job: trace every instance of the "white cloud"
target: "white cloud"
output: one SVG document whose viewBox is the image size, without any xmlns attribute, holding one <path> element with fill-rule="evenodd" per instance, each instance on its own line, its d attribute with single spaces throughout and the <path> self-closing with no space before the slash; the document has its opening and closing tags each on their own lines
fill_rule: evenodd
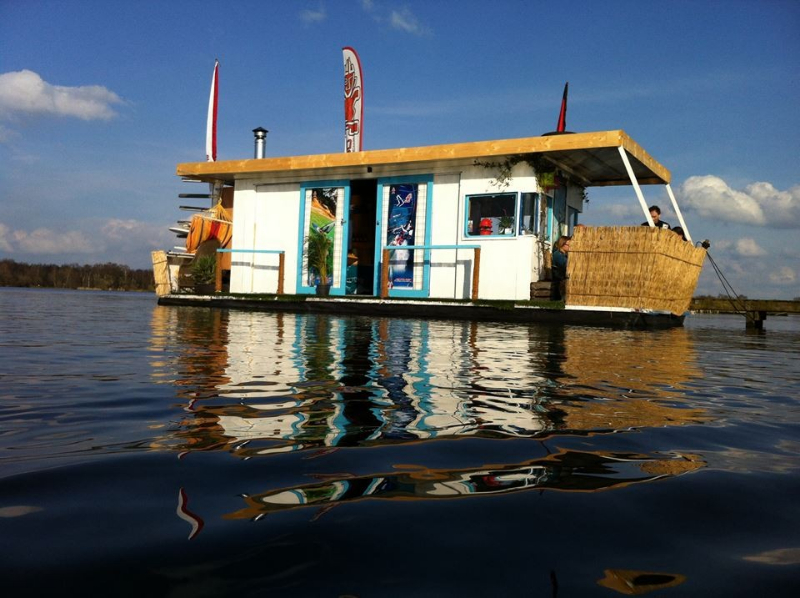
<svg viewBox="0 0 800 598">
<path fill-rule="evenodd" d="M 786 285 L 793 284 L 797 279 L 795 271 L 791 268 L 787 266 L 784 266 L 769 274 L 769 278 L 772 283 L 780 285 Z"/>
<path fill-rule="evenodd" d="M 143 222 L 130 219 L 126 220 L 116 219 L 109 219 L 102 228 L 102 232 L 105 237 L 111 240 L 117 240 L 126 237 L 135 236 L 152 231 L 152 226 Z"/>
<path fill-rule="evenodd" d="M 743 257 L 757 257 L 766 255 L 767 253 L 764 249 L 760 247 L 754 239 L 750 238 L 743 238 L 736 241 L 735 249 L 737 254 Z"/>
<path fill-rule="evenodd" d="M 401 10 L 391 10 L 390 23 L 393 28 L 415 35 L 420 36 L 428 35 L 431 33 L 430 29 L 420 23 L 416 16 L 406 7 Z"/>
<path fill-rule="evenodd" d="M 388 24 L 392 28 L 407 33 L 418 36 L 427 36 L 432 34 L 431 29 L 420 22 L 416 15 L 407 7 L 400 9 L 386 9 L 372 0 L 361 0 L 361 5 L 364 12 L 370 14 L 375 21 L 382 24 Z"/>
<path fill-rule="evenodd" d="M 17 251 L 34 254 L 60 254 L 75 253 L 86 254 L 91 253 L 95 250 L 89 237 L 79 231 L 54 231 L 43 227 L 30 232 L 19 230 L 12 232 L 13 245 Z"/>
<path fill-rule="evenodd" d="M 0 251 L 11 253 L 13 250 L 12 244 L 10 242 L 9 237 L 11 232 L 8 226 L 1 222 L 0 223 Z"/>
<path fill-rule="evenodd" d="M 320 3 L 318 10 L 306 9 L 301 11 L 300 16 L 301 20 L 306 23 L 317 23 L 326 20 L 327 14 L 324 6 Z"/>
<path fill-rule="evenodd" d="M 715 240 L 711 248 L 716 252 L 724 253 L 730 256 L 746 257 L 762 257 L 769 253 L 759 245 L 753 238 L 744 237 L 735 241 L 726 240 L 726 239 Z"/>
<path fill-rule="evenodd" d="M 168 232 L 167 228 L 136 220 L 109 219 L 97 225 L 89 226 L 91 233 L 78 230 L 54 230 L 42 227 L 32 231 L 14 230 L 0 221 L 0 251 L 10 254 L 24 254 L 61 256 L 73 254 L 90 255 L 97 261 L 107 261 L 111 252 L 122 255 L 132 255 L 146 253 L 154 249 L 169 247 L 169 243 L 174 243 L 174 234 Z"/>
<path fill-rule="evenodd" d="M 19 136 L 15 132 L 0 124 L 0 143 L 6 143 L 12 140 L 13 138 Z"/>
<path fill-rule="evenodd" d="M 757 182 L 749 185 L 740 191 L 733 189 L 721 178 L 711 175 L 689 177 L 682 185 L 680 191 L 682 198 L 681 205 L 703 217 L 724 221 L 754 225 L 787 228 L 800 227 L 800 185 L 795 186 L 786 191 L 779 191 L 769 182 Z"/>
<path fill-rule="evenodd" d="M 118 95 L 104 87 L 98 85 L 71 87 L 53 85 L 45 81 L 36 73 L 28 70 L 0 74 L 0 114 L 10 115 L 15 113 L 39 114 L 74 117 L 84 120 L 108 120 L 117 116 L 112 106 L 124 102 Z"/>
</svg>

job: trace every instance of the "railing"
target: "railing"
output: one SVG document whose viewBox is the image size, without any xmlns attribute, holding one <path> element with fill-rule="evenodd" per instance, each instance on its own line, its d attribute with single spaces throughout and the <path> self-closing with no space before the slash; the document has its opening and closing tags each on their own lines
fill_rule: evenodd
<svg viewBox="0 0 800 598">
<path fill-rule="evenodd" d="M 391 245 L 383 245 L 382 250 L 381 277 L 380 298 L 384 299 L 389 297 L 389 265 L 391 252 L 395 250 L 438 250 L 443 249 L 448 250 L 470 249 L 474 251 L 474 257 L 472 271 L 472 288 L 471 299 L 474 301 L 478 299 L 479 281 L 481 249 L 480 245 L 405 245 L 401 246 Z"/>
<path fill-rule="evenodd" d="M 285 257 L 285 251 L 281 250 L 267 250 L 245 249 L 217 249 L 216 272 L 216 280 L 215 284 L 217 293 L 222 290 L 222 282 L 221 253 L 247 253 L 254 254 L 258 253 L 265 254 L 278 254 L 279 258 L 278 271 L 278 279 L 277 294 L 280 295 L 284 294 Z M 251 271 L 254 267 L 254 264 L 251 264 Z"/>
</svg>

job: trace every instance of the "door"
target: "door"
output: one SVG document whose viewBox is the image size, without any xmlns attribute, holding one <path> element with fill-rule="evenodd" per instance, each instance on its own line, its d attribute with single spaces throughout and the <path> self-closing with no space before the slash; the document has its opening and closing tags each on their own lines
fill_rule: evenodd
<svg viewBox="0 0 800 598">
<path fill-rule="evenodd" d="M 302 294 L 317 293 L 317 287 L 323 287 L 327 282 L 330 295 L 341 295 L 345 294 L 347 240 L 349 236 L 347 215 L 349 211 L 350 189 L 347 181 L 326 181 L 306 184 L 301 187 L 301 206 L 299 238 L 298 283 L 297 293 Z"/>
<path fill-rule="evenodd" d="M 381 270 L 384 246 L 389 248 L 389 295 L 395 297 L 429 297 L 430 249 L 412 249 L 413 246 L 430 246 L 430 220 L 432 192 L 432 175 L 407 177 L 394 177 L 379 180 L 378 191 L 379 202 L 375 264 L 375 295 L 380 293 Z"/>
</svg>

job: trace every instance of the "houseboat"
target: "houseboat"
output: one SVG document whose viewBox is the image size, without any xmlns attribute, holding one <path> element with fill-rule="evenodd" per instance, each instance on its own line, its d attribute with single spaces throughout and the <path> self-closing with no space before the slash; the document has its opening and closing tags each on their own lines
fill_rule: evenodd
<svg viewBox="0 0 800 598">
<path fill-rule="evenodd" d="M 257 128 L 254 159 L 178 164 L 176 173 L 186 181 L 209 183 L 209 208 L 195 211 L 185 233 L 186 245 L 169 252 L 153 252 L 159 304 L 212 305 L 250 309 L 494 319 L 657 326 L 681 325 L 697 283 L 706 251 L 694 244 L 670 187 L 670 172 L 622 130 L 562 134 L 429 146 L 285 157 L 264 157 L 266 130 Z M 589 187 L 629 186 L 649 226 L 589 227 L 578 225 Z M 654 225 L 641 187 L 663 185 L 687 238 Z M 556 240 L 565 235 L 572 236 L 565 286 L 552 282 L 551 257 Z M 191 268 L 206 255 L 216 256 L 216 281 L 211 293 L 197 291 Z"/>
</svg>

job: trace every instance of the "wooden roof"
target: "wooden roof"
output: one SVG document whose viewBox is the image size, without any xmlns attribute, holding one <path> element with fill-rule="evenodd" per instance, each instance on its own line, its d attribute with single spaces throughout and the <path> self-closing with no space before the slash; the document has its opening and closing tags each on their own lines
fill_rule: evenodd
<svg viewBox="0 0 800 598">
<path fill-rule="evenodd" d="M 338 178 L 337 173 L 360 167 L 382 169 L 403 165 L 424 170 L 426 166 L 445 166 L 449 162 L 469 160 L 489 160 L 506 156 L 530 154 L 541 154 L 555 166 L 570 174 L 585 186 L 630 185 L 630 180 L 618 149 L 622 147 L 626 152 L 639 184 L 667 184 L 670 180 L 670 172 L 653 158 L 621 129 L 601 132 L 554 134 L 535 137 L 355 152 L 223 161 L 182 163 L 176 167 L 179 176 L 207 181 L 253 178 L 265 175 L 278 175 L 299 178 L 306 176 L 323 176 L 329 173 L 331 178 Z"/>
</svg>

